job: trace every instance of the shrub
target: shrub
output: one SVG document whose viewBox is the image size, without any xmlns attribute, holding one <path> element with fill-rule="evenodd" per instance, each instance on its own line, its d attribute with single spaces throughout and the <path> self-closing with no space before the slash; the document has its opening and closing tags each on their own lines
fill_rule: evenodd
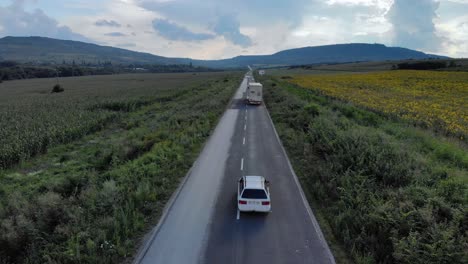
<svg viewBox="0 0 468 264">
<path fill-rule="evenodd" d="M 309 115 L 312 117 L 318 116 L 319 114 L 319 106 L 317 104 L 313 103 L 309 103 L 304 107 L 304 111 Z"/>
<path fill-rule="evenodd" d="M 42 232 L 48 233 L 52 233 L 58 224 L 62 222 L 66 216 L 64 210 L 65 203 L 59 194 L 52 192 L 47 192 L 47 193 L 40 195 L 37 200 L 37 205 L 36 209 L 35 218 L 38 219 L 38 229 Z"/>
<path fill-rule="evenodd" d="M 54 86 L 51 93 L 57 93 L 64 92 L 64 89 L 61 85 L 57 84 L 55 85 Z"/>
</svg>

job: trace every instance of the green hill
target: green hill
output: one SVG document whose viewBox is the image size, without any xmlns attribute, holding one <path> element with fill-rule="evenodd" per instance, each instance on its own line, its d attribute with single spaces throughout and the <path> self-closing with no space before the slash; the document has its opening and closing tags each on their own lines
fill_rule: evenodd
<svg viewBox="0 0 468 264">
<path fill-rule="evenodd" d="M 69 63 L 74 61 L 78 64 L 84 62 L 93 64 L 105 62 L 128 64 L 187 64 L 191 63 L 196 66 L 203 66 L 215 68 L 224 68 L 245 67 L 248 65 L 261 66 L 296 65 L 326 63 L 338 63 L 362 61 L 373 61 L 439 58 L 442 56 L 432 55 L 410 49 L 395 47 L 390 47 L 380 44 L 341 44 L 301 48 L 286 50 L 270 55 L 237 56 L 233 58 L 220 60 L 194 60 L 187 58 L 171 58 L 117 48 L 75 41 L 62 40 L 40 37 L 5 37 L 0 39 L 0 60 L 12 60 L 20 62 L 37 63 L 56 63 L 60 64 L 64 61 Z"/>
<path fill-rule="evenodd" d="M 447 58 L 441 56 L 433 55 L 409 49 L 396 47 L 390 47 L 380 44 L 362 44 L 357 43 L 353 44 L 341 44 L 300 48 L 281 51 L 271 55 L 247 56 L 240 56 L 230 59 L 214 61 L 208 61 L 203 65 L 211 67 L 243 67 L 247 65 L 258 66 L 271 66 L 302 65 L 328 63 L 340 63 L 364 61 L 378 61 L 393 60 L 416 59 L 441 58 Z"/>
<path fill-rule="evenodd" d="M 87 43 L 76 41 L 63 40 L 41 37 L 5 37 L 0 39 L 0 59 L 7 60 L 12 60 L 20 62 L 51 63 L 62 63 L 63 61 L 70 62 L 74 61 L 77 63 L 85 62 L 95 64 L 99 62 L 107 62 L 127 64 L 139 63 L 140 64 L 184 64 L 188 63 L 189 59 L 168 58 L 147 53 L 136 52 L 118 48 Z"/>
</svg>

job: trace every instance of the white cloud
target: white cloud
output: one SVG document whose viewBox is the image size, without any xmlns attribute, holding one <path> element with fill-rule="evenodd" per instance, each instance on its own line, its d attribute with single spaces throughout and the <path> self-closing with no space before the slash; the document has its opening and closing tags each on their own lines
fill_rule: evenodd
<svg viewBox="0 0 468 264">
<path fill-rule="evenodd" d="M 414 0 L 410 1 L 404 0 L 395 0 L 387 14 L 386 17 L 393 26 L 391 31 L 393 44 L 411 48 L 427 50 L 435 52 L 439 51 L 441 46 L 442 38 L 438 36 L 435 27 L 434 21 L 436 18 L 436 12 L 439 6 L 439 1 L 431 0 Z"/>
<path fill-rule="evenodd" d="M 377 7 L 383 9 L 388 9 L 391 5 L 393 0 L 326 0 L 327 4 L 332 5 L 341 5 L 356 6 L 356 5 Z"/>
<path fill-rule="evenodd" d="M 24 5 L 27 1 L 22 0 L 14 2 L 10 5 L 4 7 L 0 6 L 0 36 L 41 36 L 62 39 L 66 39 L 93 42 L 92 40 L 74 32 L 69 27 L 59 24 L 59 22 L 48 16 L 40 9 L 36 9 L 30 12 L 25 10 Z"/>
<path fill-rule="evenodd" d="M 441 35 L 450 36 L 450 40 L 446 41 L 442 44 L 444 52 L 450 56 L 457 57 L 468 57 L 468 15 L 454 18 L 436 26 L 437 30 Z"/>
<path fill-rule="evenodd" d="M 0 34 L 7 32 L 35 33 L 55 37 L 75 39 L 85 36 L 98 43 L 173 57 L 190 57 L 200 59 L 214 59 L 225 58 L 242 54 L 269 54 L 283 49 L 326 44 L 360 42 L 377 42 L 389 45 L 399 45 L 429 52 L 435 52 L 456 56 L 468 56 L 467 16 L 468 0 L 441 0 L 439 9 L 436 5 L 429 4 L 424 9 L 424 3 L 438 2 L 431 0 L 300 0 L 295 1 L 271 0 L 230 1 L 206 0 L 102 0 L 95 3 L 83 0 L 64 1 L 61 5 L 65 10 L 60 16 L 55 7 L 53 14 L 60 17 L 60 23 L 45 14 L 48 13 L 47 5 L 42 4 L 51 0 L 40 0 L 29 6 L 38 6 L 46 12 L 31 11 L 0 13 Z M 177 27 L 169 34 L 161 34 L 160 30 L 153 27 L 153 21 L 168 21 Z M 41 23 L 35 22 L 28 17 L 42 17 Z M 193 38 L 176 36 L 184 32 Z M 25 23 L 29 25 L 27 30 L 20 27 Z M 107 22 L 98 24 L 105 26 L 96 26 L 96 21 Z M 74 8 L 81 11 L 73 15 Z M 0 7 L 0 11 L 8 7 Z"/>
</svg>

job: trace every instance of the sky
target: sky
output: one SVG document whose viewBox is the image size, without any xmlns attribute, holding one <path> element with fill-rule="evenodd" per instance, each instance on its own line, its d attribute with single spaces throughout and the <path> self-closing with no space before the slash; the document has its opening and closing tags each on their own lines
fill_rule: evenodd
<svg viewBox="0 0 468 264">
<path fill-rule="evenodd" d="M 302 47 L 342 43 L 380 43 L 390 46 L 399 46 L 430 53 L 458 57 L 468 57 L 468 0 L 61 0 L 0 0 L 0 37 L 9 36 L 42 36 L 61 39 L 75 40 L 145 52 L 170 57 L 187 57 L 197 59 L 217 59 L 228 58 L 239 55 L 270 54 L 286 49 Z"/>
</svg>

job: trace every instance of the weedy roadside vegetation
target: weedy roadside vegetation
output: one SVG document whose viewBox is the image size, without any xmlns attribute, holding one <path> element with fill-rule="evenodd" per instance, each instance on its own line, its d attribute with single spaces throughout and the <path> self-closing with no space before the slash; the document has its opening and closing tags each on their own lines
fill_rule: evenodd
<svg viewBox="0 0 468 264">
<path fill-rule="evenodd" d="M 67 92 L 53 95 L 51 101 L 28 98 L 28 92 L 41 97 L 42 86 L 47 91 L 51 86 L 46 83 L 29 88 L 22 83 L 16 84 L 24 87 L 21 92 L 24 96 L 17 97 L 18 111 L 34 110 L 46 125 L 35 119 L 33 113 L 27 114 L 23 121 L 31 121 L 36 127 L 36 131 L 28 123 L 15 122 L 28 135 L 47 139 L 59 137 L 44 148 L 44 154 L 28 160 L 33 153 L 25 152 L 22 163 L 0 171 L 0 263 L 116 263 L 134 255 L 140 237 L 157 221 L 166 202 L 192 164 L 240 82 L 243 73 L 226 73 L 188 74 L 125 75 L 68 79 Z M 31 142 L 42 142 L 22 135 L 25 143 L 21 149 L 25 151 Z M 14 107 L 14 100 L 1 103 Z M 9 90 L 11 99 L 17 90 Z M 46 81 L 35 79 L 32 83 Z"/>
<path fill-rule="evenodd" d="M 330 227 L 327 236 L 338 262 L 375 263 L 466 263 L 468 259 L 468 234 L 468 154 L 465 142 L 456 137 L 448 137 L 434 134 L 431 130 L 415 127 L 404 120 L 400 119 L 324 95 L 320 91 L 304 88 L 283 80 L 266 76 L 257 78 L 265 86 L 265 100 L 275 125 L 311 204 L 318 215 L 322 227 Z M 370 85 L 363 80 L 360 85 Z M 327 80 L 335 77 L 326 75 Z M 338 91 L 337 85 L 332 91 Z"/>
</svg>

